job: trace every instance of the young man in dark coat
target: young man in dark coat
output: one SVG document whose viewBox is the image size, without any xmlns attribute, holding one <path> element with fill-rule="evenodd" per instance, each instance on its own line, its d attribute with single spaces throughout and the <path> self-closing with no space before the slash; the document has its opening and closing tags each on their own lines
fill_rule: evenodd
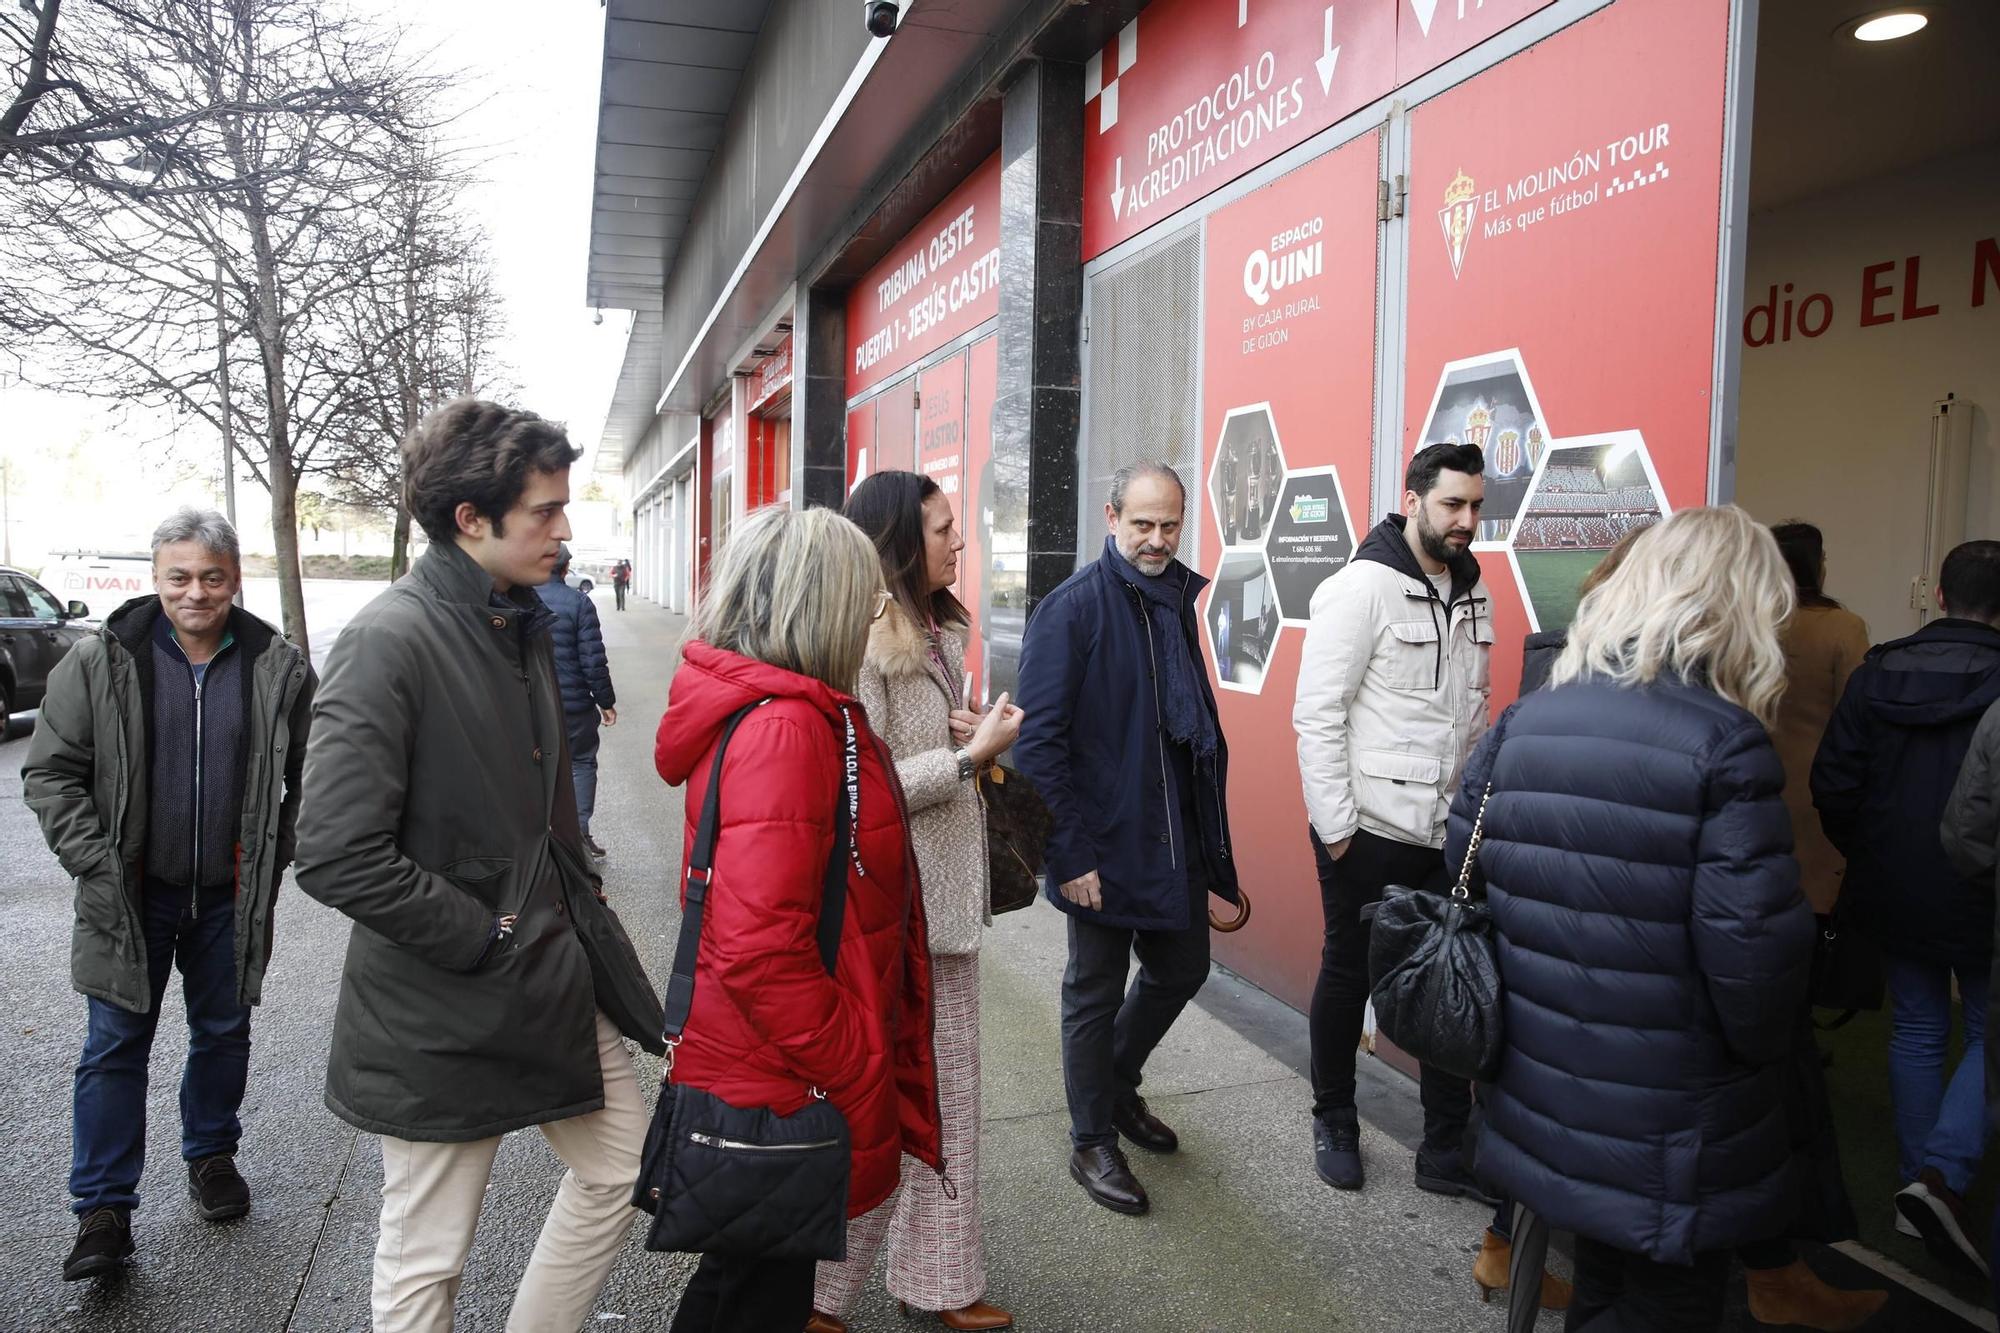
<svg viewBox="0 0 2000 1333">
<path fill-rule="evenodd" d="M 1962 875 L 1949 863 L 1939 836 L 1940 821 L 1980 719 L 2000 697 L 2000 541 L 1973 541 L 1955 548 L 1943 562 L 1936 595 L 1943 616 L 1909 637 L 1874 647 L 1852 676 L 1826 731 L 1810 775 L 1813 798 L 1829 840 L 1848 860 L 1841 905 L 1850 924 L 1875 936 L 1884 950 L 1891 1001 L 1890 1081 L 1902 1188 L 1895 1206 L 1939 1259 L 1983 1272 L 1988 1266 L 1961 1200 L 1984 1155 L 1986 1135 L 1982 1081 L 1994 904 L 1992 882 Z M 1964 1052 L 1955 1074 L 1944 1075 L 1954 977 L 1963 1000 Z"/>
<path fill-rule="evenodd" d="M 1209 968 L 1207 895 L 1241 903 L 1226 818 L 1227 750 L 1198 642 L 1193 601 L 1208 581 L 1177 561 L 1186 492 L 1171 466 L 1151 461 L 1121 468 L 1112 481 L 1103 554 L 1043 599 L 1030 617 L 1022 644 L 1018 703 L 1027 716 L 1014 755 L 1054 816 L 1045 876 L 1050 900 L 1070 917 L 1062 1005 L 1063 1061 L 1073 1144 L 1070 1173 L 1096 1202 L 1119 1213 L 1143 1214 L 1150 1202 L 1118 1147 L 1118 1134 L 1153 1152 L 1172 1152 L 1179 1140 L 1138 1095 L 1144 1062 L 1206 979 Z M 1135 951 L 1141 970 L 1128 994 L 1125 980 Z"/>
<path fill-rule="evenodd" d="M 568 1168 L 515 1298 L 510 1330 L 578 1329 L 627 1236 L 647 1112 L 619 1032 L 597 1008 L 590 963 L 566 913 L 583 864 L 547 610 L 532 590 L 548 579 L 567 529 L 568 473 L 577 453 L 559 428 L 529 413 L 463 398 L 432 412 L 403 449 L 407 504 L 433 542 L 411 572 L 359 613 L 334 644 L 316 706 L 296 875 L 303 890 L 353 919 L 333 1033 L 325 1101 L 340 1119 L 381 1137 L 384 1183 L 371 1298 L 375 1330 L 446 1330 L 501 1136 L 536 1125 Z"/>
<path fill-rule="evenodd" d="M 589 596 L 566 582 L 571 560 L 568 546 L 563 546 L 551 578 L 535 590 L 554 616 L 550 634 L 565 715 L 580 829 L 584 845 L 592 856 L 601 859 L 607 854 L 591 833 L 591 822 L 595 802 L 600 726 L 616 725 L 615 695 L 598 615 Z"/>
<path fill-rule="evenodd" d="M 267 624 L 232 604 L 241 580 L 237 535 L 221 514 L 184 508 L 161 523 L 152 540 L 156 595 L 129 600 L 55 667 L 23 771 L 24 793 L 53 851 L 76 883 L 72 981 L 90 1004 L 88 1034 L 75 1079 L 71 1193 L 80 1228 L 63 1273 L 71 1281 L 117 1269 L 134 1253 L 130 1224 L 144 1162 L 148 1063 L 164 993 L 177 964 L 181 975 L 190 1037 L 181 1085 L 182 1149 L 195 1208 L 211 1222 L 244 1215 L 250 1192 L 234 1163 L 250 1052 L 250 1007 L 260 1002 L 279 880 L 291 860 L 314 683 L 306 655 Z"/>
</svg>

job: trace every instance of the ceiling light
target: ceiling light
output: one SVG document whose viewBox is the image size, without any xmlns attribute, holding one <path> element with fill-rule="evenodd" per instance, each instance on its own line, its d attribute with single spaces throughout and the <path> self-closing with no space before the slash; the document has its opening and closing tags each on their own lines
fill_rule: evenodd
<svg viewBox="0 0 2000 1333">
<path fill-rule="evenodd" d="M 1926 27 L 1930 20 L 1925 13 L 1915 10 L 1890 10 L 1869 15 L 1855 22 L 1849 33 L 1855 40 L 1871 43 L 1887 42 L 1910 36 Z"/>
</svg>

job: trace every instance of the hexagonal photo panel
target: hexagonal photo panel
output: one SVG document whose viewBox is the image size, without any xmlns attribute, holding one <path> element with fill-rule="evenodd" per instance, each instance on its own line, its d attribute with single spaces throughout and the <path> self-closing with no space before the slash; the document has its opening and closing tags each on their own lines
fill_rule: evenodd
<svg viewBox="0 0 2000 1333">
<path fill-rule="evenodd" d="M 1477 444 L 1485 454 L 1486 494 L 1474 546 L 1491 547 L 1507 541 L 1551 433 L 1517 348 L 1446 363 L 1443 367 L 1418 447 L 1444 442 Z"/>
<path fill-rule="evenodd" d="M 1262 550 L 1228 552 L 1223 558 L 1208 591 L 1208 603 L 1203 618 L 1218 682 L 1222 688 L 1260 694 L 1283 622 L 1274 592 L 1270 568 Z"/>
<path fill-rule="evenodd" d="M 1550 441 L 1513 528 L 1507 551 L 1523 593 L 1530 621 L 1536 631 L 1565 631 L 1575 615 L 1583 580 L 1618 542 L 1661 521 L 1671 510 L 1640 431 L 1621 431 Z"/>
<path fill-rule="evenodd" d="M 1270 529 L 1266 553 L 1281 618 L 1285 623 L 1304 624 L 1309 620 L 1311 599 L 1321 585 L 1344 567 L 1355 551 L 1356 537 L 1336 468 L 1329 466 L 1288 473 Z"/>
<path fill-rule="evenodd" d="M 1276 509 L 1285 474 L 1285 463 L 1277 429 L 1268 402 L 1230 409 L 1226 414 L 1209 479 L 1211 506 L 1225 548 L 1259 544 L 1264 538 Z"/>
</svg>

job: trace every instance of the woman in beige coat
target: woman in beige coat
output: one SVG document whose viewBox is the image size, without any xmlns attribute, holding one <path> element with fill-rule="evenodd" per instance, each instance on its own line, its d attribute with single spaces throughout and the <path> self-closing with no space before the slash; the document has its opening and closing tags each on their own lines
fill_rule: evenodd
<svg viewBox="0 0 2000 1333">
<path fill-rule="evenodd" d="M 889 1246 L 887 1289 L 908 1309 L 932 1311 L 948 1329 L 996 1329 L 1012 1325 L 1010 1314 L 982 1299 L 986 1288 L 978 1197 L 980 1114 L 977 950 L 989 914 L 985 819 L 975 777 L 1014 742 L 1023 714 L 1003 695 L 984 713 L 971 710 L 964 661 L 968 614 L 952 594 L 962 542 L 948 501 L 933 480 L 892 470 L 869 477 L 854 490 L 843 512 L 876 543 L 891 601 L 873 627 L 857 690 L 873 729 L 888 743 L 906 800 L 910 834 L 917 851 L 929 932 L 935 1012 L 934 1039 L 950 1192 L 938 1174 L 905 1159 L 901 1187 L 887 1203 L 849 1224 L 847 1260 L 819 1265 L 810 1333 L 841 1333 L 845 1311 L 867 1277 L 885 1237 Z"/>
<path fill-rule="evenodd" d="M 1783 797 L 1791 818 L 1802 890 L 1817 915 L 1831 914 L 1844 872 L 1844 861 L 1824 835 L 1809 789 L 1810 770 L 1827 724 L 1852 674 L 1871 646 L 1865 621 L 1823 593 L 1825 561 L 1822 533 L 1810 523 L 1792 522 L 1772 528 L 1798 588 L 1798 609 L 1781 634 L 1787 664 L 1787 688 L 1771 735 L 1787 776 Z"/>
</svg>

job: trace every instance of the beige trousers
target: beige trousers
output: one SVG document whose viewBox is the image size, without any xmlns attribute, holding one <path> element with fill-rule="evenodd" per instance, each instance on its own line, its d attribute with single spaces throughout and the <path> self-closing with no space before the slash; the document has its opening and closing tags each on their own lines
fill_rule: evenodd
<svg viewBox="0 0 2000 1333">
<path fill-rule="evenodd" d="M 602 1110 L 538 1126 L 567 1169 L 517 1293 L 507 1326 L 509 1333 L 578 1333 L 637 1216 L 630 1203 L 648 1120 L 632 1062 L 615 1027 L 599 1012 L 595 1024 L 606 1098 Z M 469 1254 L 500 1136 L 472 1142 L 416 1142 L 385 1136 L 381 1140 L 384 1169 L 383 1203 L 373 1273 L 372 1307 L 375 1333 L 449 1333 L 464 1262 Z"/>
</svg>

